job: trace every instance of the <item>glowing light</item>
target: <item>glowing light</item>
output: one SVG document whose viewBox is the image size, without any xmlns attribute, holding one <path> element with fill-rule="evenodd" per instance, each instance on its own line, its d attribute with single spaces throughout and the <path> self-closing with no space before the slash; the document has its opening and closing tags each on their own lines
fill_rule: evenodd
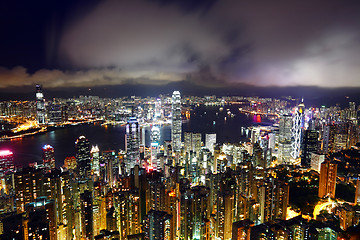
<svg viewBox="0 0 360 240">
<path fill-rule="evenodd" d="M 169 196 L 172 197 L 176 197 L 176 193 L 173 191 L 171 192 L 169 192 Z"/>
<path fill-rule="evenodd" d="M 14 154 L 9 150 L 1 150 L 0 152 L 0 156 L 8 156 Z"/>
<path fill-rule="evenodd" d="M 45 150 L 52 149 L 54 148 L 50 145 L 44 145 L 43 149 Z"/>
</svg>

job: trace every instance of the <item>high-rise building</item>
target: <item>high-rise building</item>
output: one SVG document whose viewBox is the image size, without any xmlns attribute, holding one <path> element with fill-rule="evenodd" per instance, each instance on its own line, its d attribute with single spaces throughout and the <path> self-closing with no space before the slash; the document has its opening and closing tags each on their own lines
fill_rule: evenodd
<svg viewBox="0 0 360 240">
<path fill-rule="evenodd" d="M 49 124 L 57 124 L 61 123 L 63 119 L 62 110 L 62 106 L 59 104 L 55 102 L 50 102 L 47 107 L 48 111 Z"/>
<path fill-rule="evenodd" d="M 334 149 L 334 140 L 336 132 L 336 127 L 333 123 L 332 125 L 326 125 L 323 127 L 322 138 L 322 152 L 326 154 L 329 152 L 332 152 Z"/>
<path fill-rule="evenodd" d="M 49 178 L 43 178 L 43 172 L 39 169 L 25 168 L 20 172 L 16 172 L 14 176 L 16 205 L 16 209 L 19 214 L 25 211 L 25 205 L 29 203 L 34 202 L 39 196 L 44 196 L 46 191 L 46 187 L 48 186 L 48 182 L 44 182 Z"/>
<path fill-rule="evenodd" d="M 280 116 L 279 129 L 279 138 L 278 155 L 278 159 L 279 163 L 290 163 L 292 158 L 291 154 L 292 134 L 292 130 L 291 132 L 292 126 L 292 116 L 287 114 Z"/>
<path fill-rule="evenodd" d="M 289 185 L 286 183 L 272 177 L 269 177 L 264 183 L 264 184 L 260 189 L 260 209 L 261 223 L 262 223 L 277 219 L 281 219 L 285 220 L 286 218 L 287 209 L 289 201 Z"/>
<path fill-rule="evenodd" d="M 13 155 L 14 154 L 10 151 L 8 150 L 1 150 L 0 153 L 0 177 L 3 177 L 7 172 L 12 171 L 14 170 Z"/>
<path fill-rule="evenodd" d="M 24 219 L 23 214 L 11 213 L 4 214 L 3 212 L 0 217 L 0 239 L 26 239 L 25 236 L 25 232 Z"/>
<path fill-rule="evenodd" d="M 301 165 L 306 167 L 310 167 L 311 163 L 311 154 L 318 151 L 318 135 L 319 137 L 318 131 L 314 130 L 308 130 L 310 129 L 306 130 L 305 131 L 305 132 L 302 144 L 301 161 Z"/>
<path fill-rule="evenodd" d="M 80 178 L 86 178 L 90 176 L 91 168 L 91 162 L 90 151 L 89 142 L 86 138 L 85 136 L 81 136 L 75 141 L 76 147 L 76 156 L 77 166 L 79 177 Z"/>
<path fill-rule="evenodd" d="M 160 129 L 159 127 L 154 125 L 151 129 L 151 137 L 150 135 L 151 141 L 151 165 L 154 170 L 157 170 L 161 168 L 159 159 L 158 159 L 157 155 L 159 152 L 160 133 Z"/>
<path fill-rule="evenodd" d="M 304 107 L 305 107 L 303 103 L 300 103 L 298 107 L 297 107 L 293 116 L 293 120 L 291 132 L 292 132 L 291 151 L 291 157 L 295 160 L 299 158 L 300 157 L 301 143 L 303 131 L 304 123 Z"/>
<path fill-rule="evenodd" d="M 94 146 L 93 145 L 90 151 L 91 161 L 91 165 L 92 173 L 97 176 L 100 176 L 100 164 L 99 159 L 100 161 L 100 156 L 99 149 L 97 145 Z"/>
<path fill-rule="evenodd" d="M 36 87 L 36 101 L 37 119 L 37 123 L 41 125 L 46 123 L 46 116 L 45 101 L 41 85 L 37 84 Z"/>
<path fill-rule="evenodd" d="M 130 173 L 130 169 L 135 167 L 135 165 L 139 165 L 140 163 L 140 149 L 139 151 L 140 143 L 140 129 L 139 124 L 136 118 L 137 117 L 130 117 L 126 126 L 126 153 L 127 157 L 126 168 L 128 173 Z"/>
<path fill-rule="evenodd" d="M 358 179 L 357 178 L 356 185 L 355 200 L 355 204 L 360 204 L 360 180 Z"/>
<path fill-rule="evenodd" d="M 354 102 L 349 102 L 349 119 L 352 120 L 356 120 L 357 118 L 356 103 Z"/>
<path fill-rule="evenodd" d="M 181 194 L 180 205 L 180 223 L 180 231 L 181 239 L 197 239 L 202 240 L 207 239 L 206 236 L 207 231 L 206 224 L 210 217 L 210 199 L 209 197 L 210 193 L 210 189 L 203 186 L 196 186 L 191 188 L 187 189 Z"/>
<path fill-rule="evenodd" d="M 247 219 L 236 222 L 235 221 L 232 225 L 232 240 L 250 240 L 251 227 L 255 226 L 253 225 L 255 224 L 251 221 Z"/>
<path fill-rule="evenodd" d="M 93 239 L 93 205 L 92 192 L 87 190 L 85 192 L 80 195 L 81 209 L 81 226 L 82 238 L 90 240 Z"/>
<path fill-rule="evenodd" d="M 162 211 L 150 210 L 145 217 L 144 224 L 144 235 L 145 235 L 144 239 L 149 240 L 161 240 L 170 239 L 170 220 L 172 216 L 170 215 L 166 212 Z"/>
<path fill-rule="evenodd" d="M 324 154 L 312 153 L 311 154 L 311 169 L 316 170 L 314 171 L 320 172 L 321 167 L 321 163 L 324 162 L 325 158 L 325 155 Z"/>
<path fill-rule="evenodd" d="M 196 153 L 196 156 L 199 157 L 200 152 L 202 143 L 201 140 L 201 133 L 195 133 L 185 132 L 184 135 L 184 149 L 186 153 L 190 153 L 191 151 L 194 153 Z"/>
<path fill-rule="evenodd" d="M 216 133 L 211 133 L 213 134 L 205 134 L 205 147 L 210 150 L 211 153 L 215 152 L 214 151 L 214 146 L 216 143 Z"/>
<path fill-rule="evenodd" d="M 66 157 L 64 161 L 64 168 L 68 169 L 69 170 L 76 170 L 77 166 L 76 158 L 73 156 L 71 157 Z"/>
<path fill-rule="evenodd" d="M 173 149 L 174 152 L 179 152 L 181 148 L 181 137 L 182 127 L 181 108 L 181 96 L 179 91 L 174 91 L 172 95 L 172 120 L 171 137 Z"/>
<path fill-rule="evenodd" d="M 49 172 L 50 171 L 55 168 L 55 158 L 54 149 L 53 147 L 49 145 L 45 145 L 42 149 L 43 153 L 43 164 L 45 171 Z"/>
<path fill-rule="evenodd" d="M 336 179 L 337 175 L 337 164 L 330 161 L 330 160 L 326 159 L 321 165 L 320 173 L 319 186 L 319 190 L 318 195 L 320 198 L 327 197 L 335 198 Z"/>
<path fill-rule="evenodd" d="M 57 233 L 56 229 L 57 223 L 56 219 L 55 204 L 54 200 L 49 200 L 45 197 L 41 197 L 36 199 L 36 201 L 28 204 L 26 206 L 27 229 L 26 229 L 29 240 L 42 239 L 57 240 Z"/>
</svg>

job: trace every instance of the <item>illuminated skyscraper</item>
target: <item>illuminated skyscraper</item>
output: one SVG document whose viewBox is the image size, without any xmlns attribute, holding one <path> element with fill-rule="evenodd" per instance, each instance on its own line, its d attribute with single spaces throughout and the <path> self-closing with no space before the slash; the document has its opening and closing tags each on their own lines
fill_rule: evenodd
<svg viewBox="0 0 360 240">
<path fill-rule="evenodd" d="M 134 167 L 137 163 L 139 166 L 140 154 L 139 148 L 140 144 L 140 129 L 139 124 L 136 118 L 137 117 L 130 117 L 126 126 L 126 151 L 127 157 L 126 168 L 128 173 L 130 173 L 130 169 Z"/>
<path fill-rule="evenodd" d="M 88 191 L 83 191 L 85 192 L 80 195 L 81 209 L 81 225 L 82 239 L 89 239 L 89 240 L 93 239 L 93 203 L 92 192 Z"/>
<path fill-rule="evenodd" d="M 205 137 L 205 144 L 206 148 L 210 150 L 213 154 L 214 150 L 214 146 L 216 143 L 216 133 L 212 133 L 214 134 L 206 134 Z"/>
<path fill-rule="evenodd" d="M 301 161 L 301 165 L 307 167 L 309 167 L 311 164 L 311 154 L 318 151 L 318 136 L 319 136 L 318 132 L 319 131 L 307 129 L 309 130 L 305 130 L 305 132 L 302 144 Z"/>
<path fill-rule="evenodd" d="M 11 151 L 7 150 L 3 150 L 1 151 L 0 152 L 0 177 L 2 177 L 9 171 L 13 171 L 14 169 L 13 157 L 13 153 Z"/>
<path fill-rule="evenodd" d="M 272 177 L 269 177 L 264 183 L 264 184 L 260 189 L 260 209 L 261 223 L 262 223 L 277 219 L 281 219 L 285 220 L 286 218 L 287 209 L 289 201 L 289 185 L 286 183 Z"/>
<path fill-rule="evenodd" d="M 16 205 L 16 209 L 18 213 L 24 212 L 26 204 L 33 202 L 39 197 L 45 195 L 44 192 L 47 183 L 43 181 L 49 178 L 43 179 L 43 172 L 39 169 L 25 168 L 20 172 L 16 172 L 14 176 Z"/>
<path fill-rule="evenodd" d="M 319 185 L 319 189 L 318 196 L 321 198 L 328 196 L 335 199 L 336 178 L 337 176 L 337 164 L 332 162 L 329 160 L 325 160 L 321 165 L 320 174 Z"/>
<path fill-rule="evenodd" d="M 302 136 L 302 131 L 304 124 L 304 109 L 305 107 L 302 101 L 296 109 L 292 120 L 293 120 L 291 132 L 292 132 L 291 151 L 291 156 L 294 160 L 299 158 L 300 156 L 300 152 Z"/>
<path fill-rule="evenodd" d="M 145 235 L 144 239 L 149 240 L 161 240 L 170 239 L 170 220 L 172 216 L 170 215 L 166 212 L 162 211 L 150 210 L 147 214 L 144 221 L 144 231 Z"/>
<path fill-rule="evenodd" d="M 181 148 L 181 136 L 182 128 L 181 109 L 181 96 L 179 91 L 174 91 L 172 97 L 172 119 L 171 138 L 174 152 L 179 152 Z"/>
<path fill-rule="evenodd" d="M 92 173 L 97 176 L 101 175 L 100 174 L 100 164 L 99 160 L 100 158 L 99 149 L 97 145 L 94 146 L 93 145 L 90 151 L 91 159 L 91 165 Z"/>
<path fill-rule="evenodd" d="M 36 86 L 36 101 L 37 119 L 37 123 L 40 124 L 45 124 L 46 122 L 46 116 L 45 101 L 42 90 L 42 86 L 38 84 Z"/>
<path fill-rule="evenodd" d="M 76 155 L 77 167 L 80 179 L 81 178 L 85 178 L 90 176 L 91 168 L 91 162 L 90 151 L 89 142 L 86 138 L 85 136 L 80 136 L 75 143 L 76 145 Z"/>
<path fill-rule="evenodd" d="M 151 131 L 151 164 L 154 170 L 156 170 L 160 169 L 160 163 L 158 160 L 157 155 L 159 152 L 160 131 L 160 128 L 157 126 L 152 126 Z"/>
<path fill-rule="evenodd" d="M 52 124 L 61 123 L 63 119 L 62 118 L 62 106 L 59 104 L 55 102 L 48 102 L 48 107 L 47 105 L 48 112 L 49 124 Z"/>
<path fill-rule="evenodd" d="M 57 223 L 56 219 L 55 204 L 54 200 L 49 200 L 45 197 L 38 197 L 35 202 L 30 203 L 26 205 L 27 228 L 26 230 L 29 237 L 26 239 L 47 239 L 51 240 L 53 239 L 57 239 L 57 234 L 56 227 Z"/>
<path fill-rule="evenodd" d="M 292 126 L 292 116 L 290 115 L 282 115 L 280 119 L 279 126 L 279 140 L 278 155 L 279 163 L 289 163 L 291 159 L 291 146 L 292 134 L 291 130 Z"/>
<path fill-rule="evenodd" d="M 42 149 L 43 153 L 43 163 L 45 170 L 46 171 L 48 172 L 55 168 L 55 160 L 54 149 L 53 147 L 49 145 L 45 145 Z"/>
<path fill-rule="evenodd" d="M 355 205 L 358 204 L 360 204 L 360 180 L 358 179 L 357 178 L 356 184 L 355 199 Z"/>
</svg>

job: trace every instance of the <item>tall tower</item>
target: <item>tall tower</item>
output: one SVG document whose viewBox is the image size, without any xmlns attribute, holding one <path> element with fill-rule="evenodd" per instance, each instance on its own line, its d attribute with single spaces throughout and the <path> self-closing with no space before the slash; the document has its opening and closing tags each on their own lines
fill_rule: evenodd
<svg viewBox="0 0 360 240">
<path fill-rule="evenodd" d="M 300 157 L 300 152 L 302 136 L 302 131 L 304 124 L 304 109 L 305 107 L 303 103 L 304 102 L 300 103 L 298 107 L 296 108 L 295 113 L 293 116 L 293 122 L 291 131 L 292 133 L 291 153 L 292 159 L 296 159 Z"/>
<path fill-rule="evenodd" d="M 291 154 L 290 156 L 291 150 L 291 145 L 292 135 L 291 131 L 292 125 L 292 116 L 287 114 L 281 116 L 279 124 L 279 139 L 278 158 L 280 163 L 289 163 L 291 159 Z"/>
<path fill-rule="evenodd" d="M 99 160 L 100 158 L 99 149 L 97 145 L 93 146 L 92 146 L 90 153 L 91 157 L 91 168 L 94 175 L 99 176 L 100 176 L 100 164 Z"/>
<path fill-rule="evenodd" d="M 172 119 L 171 138 L 174 152 L 179 152 L 181 147 L 181 134 L 182 128 L 181 109 L 181 96 L 179 91 L 174 91 L 172 97 Z"/>
<path fill-rule="evenodd" d="M 37 119 L 37 123 L 40 124 L 45 124 L 46 122 L 46 116 L 45 101 L 42 90 L 42 86 L 38 84 L 36 86 L 36 101 Z"/>
<path fill-rule="evenodd" d="M 166 212 L 162 211 L 150 210 L 145 217 L 144 222 L 144 239 L 148 240 L 163 239 L 170 239 L 170 220 L 172 216 Z"/>
<path fill-rule="evenodd" d="M 43 164 L 46 171 L 49 172 L 53 169 L 55 168 L 55 158 L 54 149 L 53 147 L 49 145 L 45 145 L 42 149 L 43 153 Z"/>
<path fill-rule="evenodd" d="M 85 136 L 81 136 L 75 141 L 76 147 L 76 156 L 77 166 L 80 179 L 81 178 L 85 178 L 90 176 L 91 168 L 91 162 L 90 151 L 89 142 L 86 138 Z"/>
<path fill-rule="evenodd" d="M 134 167 L 137 164 L 139 164 L 140 158 L 140 153 L 139 149 L 140 143 L 140 129 L 139 124 L 136 118 L 137 117 L 130 117 L 126 126 L 126 148 L 127 160 L 126 166 L 127 172 L 130 173 L 130 169 Z"/>
<path fill-rule="evenodd" d="M 205 137 L 205 144 L 206 148 L 210 150 L 210 152 L 214 153 L 214 146 L 216 143 L 216 133 L 211 133 L 213 134 L 206 134 Z"/>
<path fill-rule="evenodd" d="M 318 138 L 319 134 L 317 130 L 313 130 L 307 129 L 304 134 L 302 145 L 301 161 L 301 165 L 305 167 L 310 167 L 311 163 L 311 154 L 317 152 L 318 142 Z"/>
<path fill-rule="evenodd" d="M 320 171 L 319 188 L 318 196 L 321 198 L 328 196 L 332 198 L 335 198 L 336 179 L 337 175 L 337 164 L 330 161 L 329 160 L 325 160 L 321 165 Z"/>
<path fill-rule="evenodd" d="M 153 168 L 153 169 L 158 170 L 160 167 L 160 163 L 157 158 L 157 154 L 159 153 L 159 149 L 160 133 L 160 129 L 159 127 L 154 125 L 151 129 L 151 164 Z"/>
<path fill-rule="evenodd" d="M 7 150 L 0 150 L 0 177 L 3 177 L 8 171 L 12 171 L 16 168 L 14 168 L 13 158 L 13 154 L 11 151 Z"/>
</svg>

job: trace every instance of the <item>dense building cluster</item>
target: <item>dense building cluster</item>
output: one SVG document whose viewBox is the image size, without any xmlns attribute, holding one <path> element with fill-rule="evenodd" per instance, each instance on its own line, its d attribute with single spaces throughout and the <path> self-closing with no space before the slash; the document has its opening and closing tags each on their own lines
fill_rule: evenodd
<svg viewBox="0 0 360 240">
<path fill-rule="evenodd" d="M 36 103 L 25 118 L 34 117 L 39 125 L 63 124 L 71 119 L 77 121 L 100 119 L 109 123 L 119 122 L 125 125 L 125 149 L 103 150 L 83 136 L 79 136 L 74 145 L 77 155 L 67 157 L 59 170 L 55 166 L 55 151 L 61 151 L 49 145 L 43 146 L 43 161 L 18 168 L 14 167 L 13 153 L 6 150 L 0 151 L 1 196 L 0 201 L 0 239 L 203 239 L 333 239 L 350 237 L 346 230 L 360 223 L 360 197 L 359 164 L 352 160 L 359 160 L 359 129 L 356 105 L 352 101 L 346 109 L 337 107 L 306 108 L 303 101 L 248 97 L 182 97 L 177 90 L 170 96 L 161 96 L 157 98 L 145 98 L 101 99 L 97 97 L 81 97 L 77 99 L 44 101 L 41 86 L 37 86 Z M 192 109 L 199 105 L 219 107 L 222 112 L 228 105 L 237 106 L 241 114 L 253 115 L 256 123 L 258 116 L 265 116 L 272 121 L 272 125 L 258 125 L 242 128 L 240 132 L 248 140 L 237 143 L 218 143 L 216 133 L 182 132 L 182 121 L 190 117 Z M 316 189 L 316 194 L 311 197 L 319 202 L 312 208 L 297 206 L 290 193 L 300 187 L 304 189 Z M 4 102 L 0 104 L 1 115 L 9 118 L 26 114 L 18 109 L 32 104 L 17 105 L 13 102 Z M 355 188 L 352 203 L 336 197 L 336 184 L 348 184 Z M 171 139 L 161 143 L 161 125 L 171 125 Z M 150 146 L 145 141 L 145 126 L 150 128 Z M 226 117 L 232 118 L 235 113 L 227 109 Z M 8 109 L 9 104 L 15 104 L 14 110 Z"/>
</svg>

